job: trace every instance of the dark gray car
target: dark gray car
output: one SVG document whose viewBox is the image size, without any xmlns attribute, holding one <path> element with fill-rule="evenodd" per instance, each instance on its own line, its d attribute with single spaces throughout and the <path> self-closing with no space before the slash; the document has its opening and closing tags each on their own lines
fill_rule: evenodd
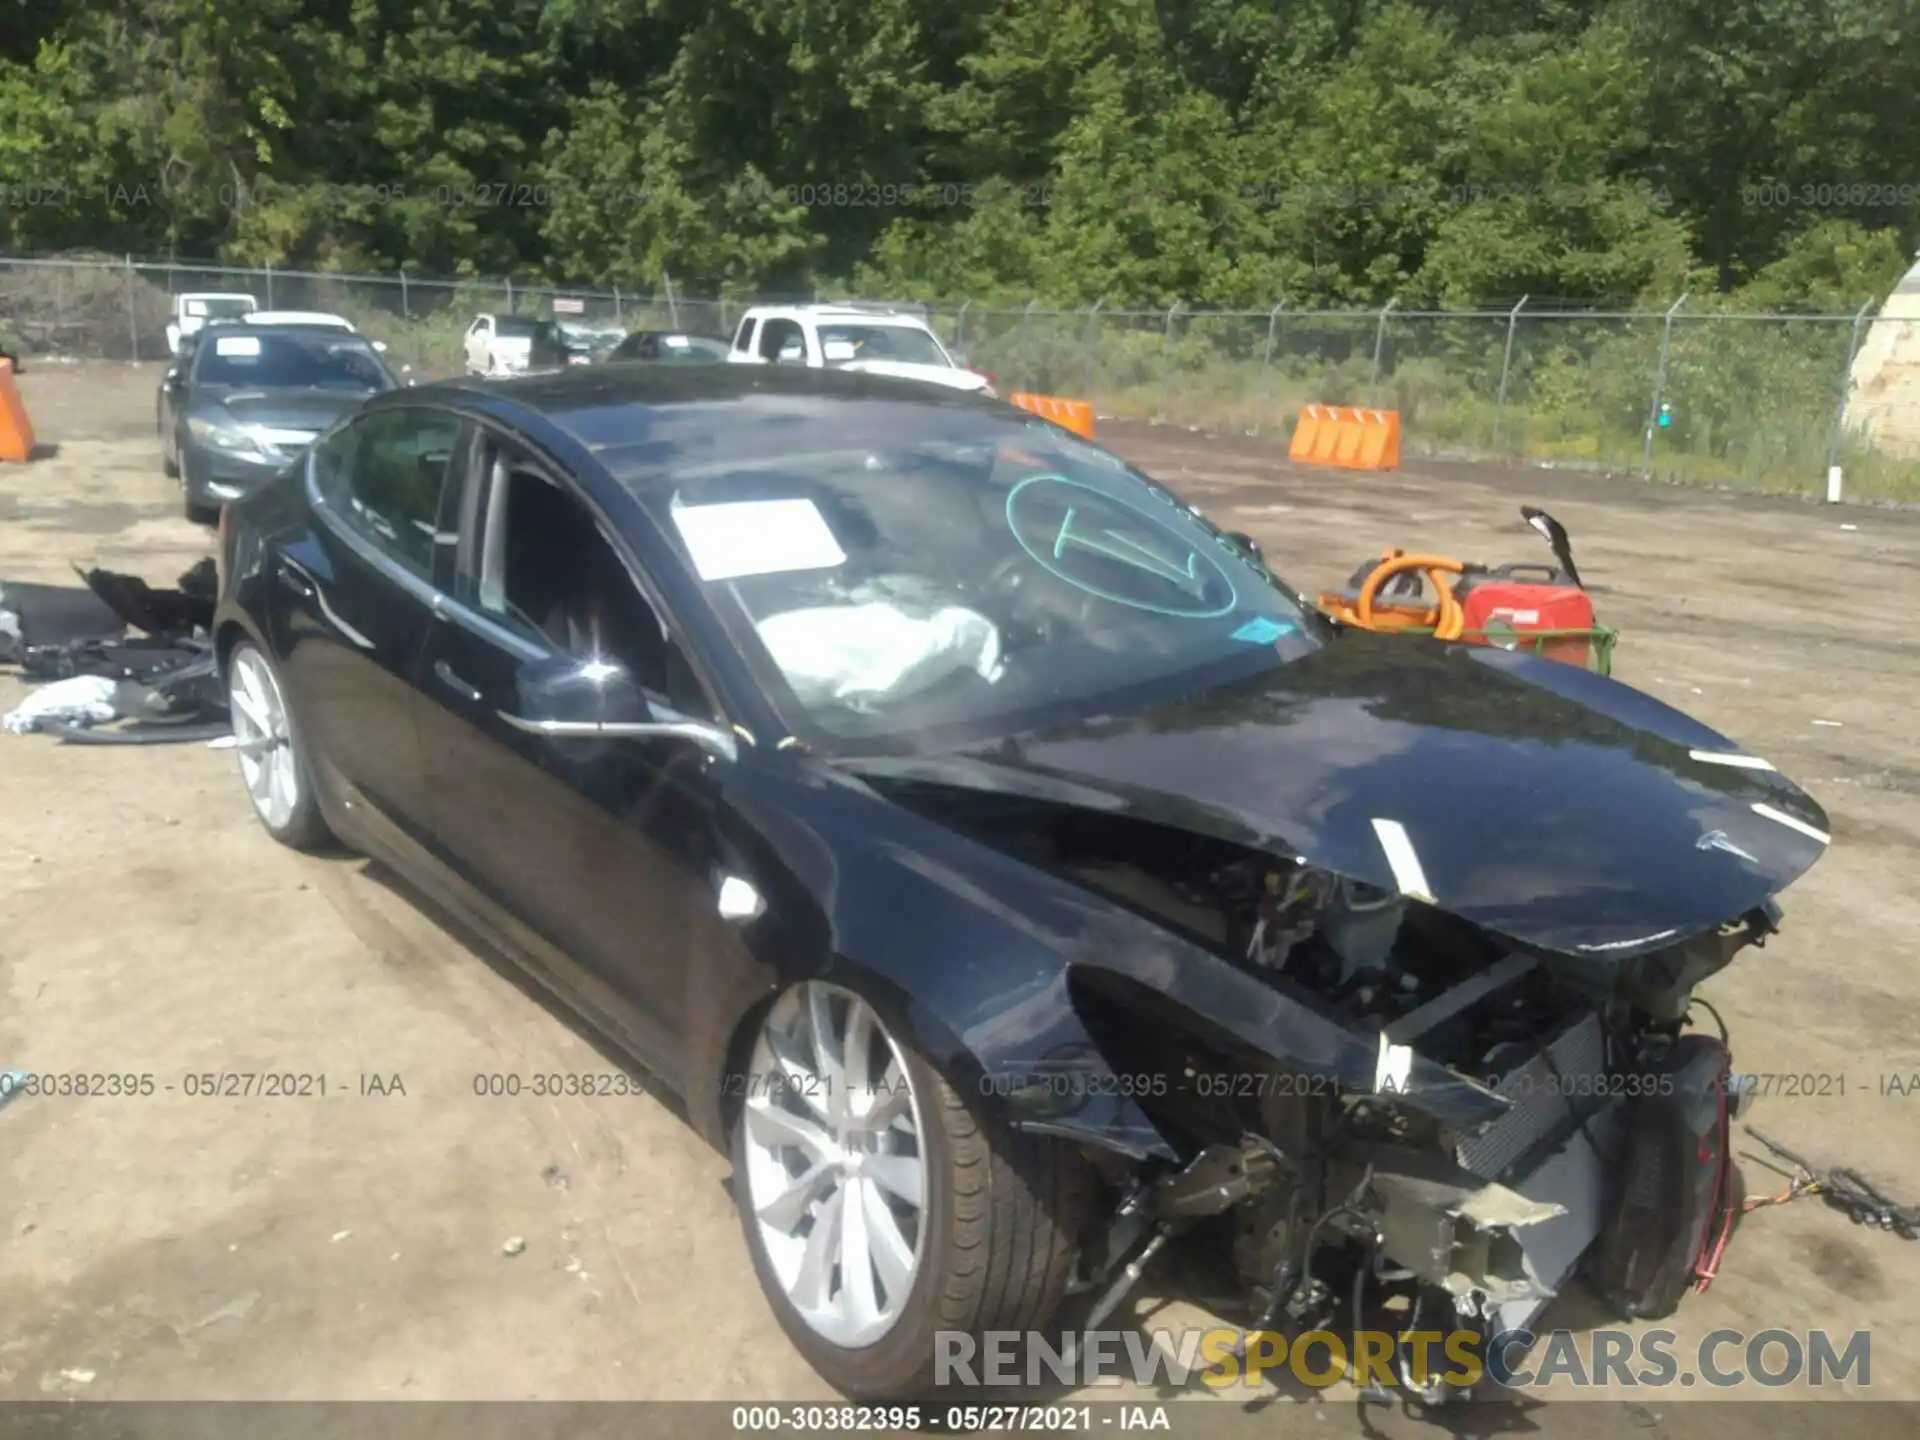
<svg viewBox="0 0 1920 1440">
<path fill-rule="evenodd" d="M 186 515 L 203 523 L 214 523 L 221 505 L 250 493 L 300 457 L 317 434 L 372 395 L 398 388 L 400 382 L 365 337 L 328 326 L 210 326 L 189 352 L 178 357 L 162 381 L 155 411 L 166 473 L 182 480 Z"/>
</svg>

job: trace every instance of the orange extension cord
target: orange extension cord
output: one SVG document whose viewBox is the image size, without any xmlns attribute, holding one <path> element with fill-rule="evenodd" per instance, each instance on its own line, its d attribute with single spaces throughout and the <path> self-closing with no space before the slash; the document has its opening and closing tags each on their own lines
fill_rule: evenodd
<svg viewBox="0 0 1920 1440">
<path fill-rule="evenodd" d="M 1339 595 L 1321 594 L 1318 604 L 1340 621 L 1370 630 L 1418 629 L 1431 631 L 1438 640 L 1459 640 L 1465 626 L 1463 609 L 1454 594 L 1452 577 L 1465 573 L 1465 563 L 1448 557 L 1389 551 L 1368 576 L 1351 604 Z M 1396 576 L 1415 571 L 1424 572 L 1435 593 L 1433 605 L 1379 600 L 1382 587 Z"/>
</svg>

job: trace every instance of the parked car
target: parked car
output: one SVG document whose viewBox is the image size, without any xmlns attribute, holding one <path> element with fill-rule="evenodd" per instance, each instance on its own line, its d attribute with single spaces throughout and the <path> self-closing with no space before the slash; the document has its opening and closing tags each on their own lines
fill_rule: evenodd
<svg viewBox="0 0 1920 1440">
<path fill-rule="evenodd" d="M 156 398 L 156 421 L 165 473 L 182 481 L 185 514 L 202 523 L 212 523 L 220 506 L 252 491 L 297 460 L 316 435 L 367 398 L 402 385 L 366 338 L 334 326 L 223 324 L 206 327 L 166 371 Z"/>
<path fill-rule="evenodd" d="M 465 363 L 469 375 L 504 376 L 568 365 L 571 350 L 555 321 L 524 316 L 480 314 L 473 322 L 464 339 Z"/>
<path fill-rule="evenodd" d="M 884 306 L 815 304 L 788 306 L 756 306 L 747 311 L 736 330 L 727 359 L 736 364 L 772 364 L 841 369 L 923 381 L 963 391 L 997 394 L 988 376 L 957 364 L 921 316 Z"/>
<path fill-rule="evenodd" d="M 1652 696 L 1549 658 L 1340 626 L 1174 493 L 1112 454 L 1011 407 L 894 380 L 787 367 L 629 365 L 515 381 L 461 381 L 377 395 L 315 445 L 304 464 L 222 512 L 217 638 L 247 795 L 270 836 L 298 848 L 340 841 L 380 859 L 492 939 L 682 1099 L 698 1132 L 730 1152 L 745 1244 L 784 1331 L 832 1386 L 867 1400 L 921 1397 L 937 1377 L 938 1335 L 1047 1328 L 1073 1276 L 1111 1313 L 1150 1252 L 1219 1220 L 1250 1312 L 1263 1323 L 1346 1328 L 1350 1305 L 1406 1301 L 1409 1327 L 1516 1329 L 1578 1269 L 1616 1315 L 1665 1315 L 1725 1238 L 1729 1096 L 1725 1043 L 1687 1029 L 1694 987 L 1777 927 L 1776 896 L 1825 853 L 1829 820 L 1816 802 L 1762 760 Z"/>
<path fill-rule="evenodd" d="M 649 361 L 704 364 L 724 363 L 728 356 L 728 344 L 724 339 L 673 331 L 646 330 L 635 332 L 625 337 L 606 359 L 613 361 Z"/>
<path fill-rule="evenodd" d="M 258 301 L 252 294 L 239 292 L 198 292 L 181 294 L 174 298 L 173 316 L 165 330 L 169 354 L 178 352 L 183 339 L 193 334 L 210 320 L 240 318 L 259 309 Z"/>
<path fill-rule="evenodd" d="M 606 362 L 628 334 L 624 326 L 578 322 L 558 321 L 557 325 L 562 339 L 569 351 L 569 364 L 589 364 Z"/>
</svg>

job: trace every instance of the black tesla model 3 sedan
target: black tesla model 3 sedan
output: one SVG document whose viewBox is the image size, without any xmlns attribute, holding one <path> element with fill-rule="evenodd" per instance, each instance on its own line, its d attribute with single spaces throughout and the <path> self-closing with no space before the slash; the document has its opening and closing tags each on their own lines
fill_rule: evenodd
<svg viewBox="0 0 1920 1440">
<path fill-rule="evenodd" d="M 1727 1045 L 1689 1026 L 1693 988 L 1777 927 L 1776 896 L 1824 853 L 1824 812 L 1765 761 L 1648 695 L 1579 668 L 1500 649 L 1349 630 L 1310 609 L 1238 538 L 1108 452 L 1019 409 L 881 377 L 725 366 L 618 366 L 387 392 L 328 430 L 293 470 L 222 512 L 217 633 L 247 790 L 266 829 L 296 848 L 336 841 L 385 861 L 473 924 L 684 1100 L 693 1124 L 732 1154 L 743 1231 L 764 1290 L 794 1344 L 843 1393 L 878 1400 L 954 1392 L 984 1331 L 1049 1332 L 1070 1289 L 1112 1314 L 1150 1248 L 1221 1240 L 1254 1324 L 1351 1324 L 1344 1306 L 1402 1303 L 1490 1333 L 1526 1324 L 1576 1269 L 1624 1316 L 1665 1314 L 1725 1239 Z"/>
</svg>

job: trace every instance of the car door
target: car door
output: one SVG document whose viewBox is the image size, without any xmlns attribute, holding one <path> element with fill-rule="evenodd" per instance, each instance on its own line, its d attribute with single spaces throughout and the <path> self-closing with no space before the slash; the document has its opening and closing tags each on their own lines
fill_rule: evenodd
<svg viewBox="0 0 1920 1440">
<path fill-rule="evenodd" d="M 504 435 L 484 431 L 475 447 L 462 508 L 454 585 L 429 633 L 420 710 L 421 736 L 428 760 L 437 852 L 463 879 L 490 898 L 514 944 L 575 1004 L 597 1015 L 673 1086 L 682 1083 L 687 958 L 721 925 L 715 908 L 712 762 L 703 750 L 680 740 L 555 740 L 514 727 L 519 669 L 530 662 L 569 653 L 581 661 L 612 657 L 628 665 L 662 711 L 714 718 L 714 708 L 665 634 L 652 604 L 638 587 L 574 484 Z M 603 649 L 589 653 L 554 636 L 547 598 L 566 584 L 593 586 L 621 610 Z"/>
<path fill-rule="evenodd" d="M 443 530 L 440 511 L 455 457 L 467 441 L 469 426 L 456 412 L 426 404 L 377 407 L 317 441 L 305 463 L 313 523 L 301 537 L 282 546 L 274 557 L 275 643 L 284 660 L 291 703 L 323 782 L 334 795 L 358 808 L 379 839 L 429 844 L 431 836 L 413 696 L 432 618 L 435 568 L 451 568 L 451 531 Z"/>
<path fill-rule="evenodd" d="M 732 348 L 726 357 L 730 363 L 754 364 L 765 363 L 758 350 L 757 337 L 763 322 L 759 317 L 749 316 L 743 318 L 736 332 Z"/>
<path fill-rule="evenodd" d="M 492 320 L 490 316 L 483 315 L 476 318 L 467 334 L 465 343 L 466 363 L 470 369 L 484 369 L 486 365 L 487 344 L 491 337 Z"/>
</svg>

